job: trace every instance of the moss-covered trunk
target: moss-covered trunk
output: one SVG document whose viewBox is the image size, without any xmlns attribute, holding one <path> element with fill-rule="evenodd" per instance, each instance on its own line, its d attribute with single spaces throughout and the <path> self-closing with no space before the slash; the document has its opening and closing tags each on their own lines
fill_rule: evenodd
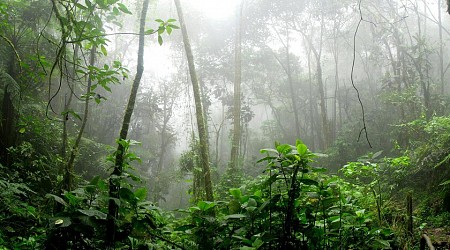
<svg viewBox="0 0 450 250">
<path fill-rule="evenodd" d="M 203 115 L 203 109 L 201 101 L 200 88 L 196 72 L 193 55 L 187 31 L 185 24 L 180 2 L 179 0 L 174 0 L 177 10 L 180 24 L 182 32 L 185 49 L 188 62 L 189 70 L 190 75 L 193 88 L 196 113 L 197 124 L 199 136 L 200 160 L 201 165 L 203 173 L 204 182 L 206 195 L 206 200 L 210 201 L 214 200 L 213 196 L 212 185 L 210 174 L 209 157 L 209 153 L 208 136 L 206 132 L 206 126 L 205 119 Z"/>
<path fill-rule="evenodd" d="M 108 206 L 108 216 L 106 232 L 106 241 L 110 248 L 114 248 L 116 232 L 116 225 L 115 221 L 118 216 L 118 204 L 113 200 L 119 198 L 120 181 L 117 177 L 121 176 L 123 171 L 124 149 L 122 144 L 118 143 L 118 147 L 116 152 L 115 165 L 109 181 L 109 194 L 110 198 Z M 134 108 L 137 94 L 144 68 L 143 62 L 144 54 L 145 22 L 149 3 L 149 0 L 144 0 L 140 17 L 139 36 L 138 54 L 137 71 L 133 83 L 126 109 L 119 137 L 119 140 L 125 140 L 127 137 L 131 118 Z"/>
</svg>

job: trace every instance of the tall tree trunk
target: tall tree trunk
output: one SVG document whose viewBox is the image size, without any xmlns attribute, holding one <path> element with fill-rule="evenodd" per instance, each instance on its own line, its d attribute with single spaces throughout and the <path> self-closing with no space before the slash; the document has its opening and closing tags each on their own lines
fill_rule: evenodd
<svg viewBox="0 0 450 250">
<path fill-rule="evenodd" d="M 213 195 L 212 184 L 210 174 L 209 157 L 209 153 L 208 136 L 206 132 L 206 126 L 205 119 L 203 113 L 203 109 L 201 100 L 200 89 L 195 67 L 194 59 L 187 31 L 185 24 L 183 15 L 181 5 L 179 0 L 174 0 L 178 14 L 187 58 L 188 62 L 189 71 L 193 88 L 194 98 L 195 103 L 197 124 L 199 136 L 200 160 L 203 173 L 204 181 L 204 186 L 206 194 L 206 200 L 210 201 L 214 201 Z"/>
<path fill-rule="evenodd" d="M 235 173 L 239 168 L 239 152 L 241 132 L 240 116 L 241 114 L 241 99 L 240 101 L 241 93 L 241 67 L 242 37 L 242 16 L 244 1 L 242 1 L 237 11 L 236 22 L 235 45 L 235 70 L 234 89 L 233 112 L 233 136 L 232 140 L 230 168 L 230 173 Z"/>
<path fill-rule="evenodd" d="M 120 131 L 119 140 L 125 140 L 127 137 L 130 122 L 136 100 L 136 97 L 144 69 L 144 43 L 145 37 L 144 33 L 145 29 L 145 23 L 149 2 L 149 0 L 144 0 L 140 17 L 139 36 L 138 52 L 137 71 L 133 83 L 123 120 L 122 126 Z M 116 225 L 115 221 L 118 216 L 118 204 L 113 200 L 119 198 L 120 183 L 119 178 L 112 178 L 115 177 L 120 177 L 123 171 L 124 147 L 120 142 L 116 152 L 115 165 L 109 183 L 109 194 L 110 198 L 108 206 L 108 218 L 106 232 L 106 241 L 109 247 L 110 248 L 114 248 L 115 243 Z"/>
<path fill-rule="evenodd" d="M 295 122 L 295 139 L 298 139 L 300 136 L 300 125 L 298 112 L 297 103 L 297 99 L 298 99 L 295 93 L 294 82 L 293 84 L 292 73 L 290 55 L 290 44 L 289 29 L 286 29 L 287 36 L 286 47 L 286 68 L 288 79 L 289 88 L 293 111 Z"/>
<path fill-rule="evenodd" d="M 311 143 L 311 148 L 313 151 L 316 150 L 316 144 L 315 142 L 317 137 L 315 136 L 314 121 L 314 107 L 313 100 L 314 102 L 312 87 L 312 80 L 311 53 L 311 49 L 309 49 L 307 54 L 308 62 L 308 83 L 309 89 L 308 87 L 309 95 L 309 111 L 310 115 L 309 122 L 310 120 L 311 138 L 312 138 Z"/>
<path fill-rule="evenodd" d="M 333 54 L 335 70 L 335 86 L 333 104 L 332 126 L 331 132 L 332 136 L 332 140 L 335 140 L 336 138 L 338 128 L 337 127 L 337 108 L 338 102 L 339 82 L 339 51 L 338 38 L 338 34 L 339 26 L 340 22 L 335 22 L 334 24 L 333 35 L 332 54 Z"/>
<path fill-rule="evenodd" d="M 323 80 L 323 76 L 321 64 L 321 57 L 320 55 L 314 47 L 311 47 L 316 59 L 317 81 L 319 93 L 320 101 L 320 107 L 322 124 L 323 142 L 324 142 L 323 147 L 324 150 L 327 149 L 330 144 L 330 132 L 326 104 L 324 85 Z"/>
<path fill-rule="evenodd" d="M 14 146 L 15 142 L 16 134 L 15 129 L 15 125 L 17 118 L 17 112 L 12 102 L 12 91 L 8 90 L 10 88 L 14 88 L 10 82 L 5 87 L 4 92 L 1 113 L 2 117 L 0 125 L 0 162 L 6 166 L 10 165 L 8 158 L 8 147 Z"/>
<path fill-rule="evenodd" d="M 161 183 L 160 174 L 162 171 L 166 154 L 167 148 L 170 144 L 170 142 L 173 136 L 170 132 L 168 134 L 169 128 L 169 121 L 172 115 L 173 106 L 175 101 L 175 96 L 170 97 L 168 91 L 167 86 L 163 86 L 163 121 L 161 129 L 161 145 L 159 154 L 159 158 L 157 166 L 155 173 L 155 178 L 153 191 L 154 193 L 154 202 L 157 204 L 162 197 L 161 192 Z"/>
<path fill-rule="evenodd" d="M 89 75 L 87 83 L 85 100 L 84 105 L 84 114 L 82 122 L 75 142 L 72 148 L 70 156 L 64 172 L 64 177 L 62 185 L 62 190 L 66 190 L 71 191 L 73 184 L 74 162 L 76 157 L 78 153 L 79 145 L 81 141 L 84 130 L 87 122 L 89 110 L 90 95 L 91 91 L 92 79 L 91 75 Z M 96 47 L 94 45 L 90 51 L 89 66 L 93 66 L 95 62 Z"/>
<path fill-rule="evenodd" d="M 288 83 L 290 95 L 291 103 L 293 111 L 295 124 L 295 136 L 294 140 L 300 137 L 300 121 L 298 113 L 297 102 L 297 98 L 292 77 L 292 70 L 290 56 L 290 44 L 289 29 L 287 23 L 286 25 L 286 42 L 285 44 L 283 40 L 277 29 L 274 29 L 286 51 L 286 65 L 280 60 L 276 54 L 277 53 L 273 53 L 274 56 L 285 72 L 288 78 Z"/>
<path fill-rule="evenodd" d="M 323 38 L 324 20 L 323 14 L 321 18 L 321 23 L 319 44 L 319 48 L 317 49 L 313 46 L 312 39 L 301 29 L 295 29 L 303 35 L 305 41 L 308 45 L 316 60 L 316 68 L 317 82 L 319 94 L 320 101 L 319 106 L 320 106 L 322 126 L 323 142 L 322 149 L 326 150 L 330 146 L 331 142 L 331 133 L 330 128 L 327 111 L 325 91 L 323 80 L 323 75 L 321 63 L 321 58 Z"/>
<path fill-rule="evenodd" d="M 439 68 L 440 80 L 441 94 L 444 94 L 445 89 L 444 88 L 444 74 L 445 74 L 444 70 L 444 66 L 443 57 L 444 59 L 443 50 L 443 33 L 442 20 L 441 9 L 442 3 L 441 5 L 441 0 L 438 0 L 438 10 L 439 36 Z"/>
<path fill-rule="evenodd" d="M 69 113 L 68 115 L 69 108 L 71 104 L 72 98 L 74 94 L 73 91 L 73 87 L 69 87 L 70 93 L 68 100 L 67 97 L 67 93 L 64 99 L 64 112 L 63 123 L 62 142 L 61 151 L 61 155 L 64 160 L 66 159 L 68 136 L 67 127 L 69 119 Z M 72 74 L 72 78 L 74 79 L 76 78 L 76 74 L 77 66 L 76 61 L 78 58 L 78 54 L 79 46 L 77 43 L 75 46 L 73 59 Z M 70 86 L 70 83 L 67 84 Z"/>
</svg>

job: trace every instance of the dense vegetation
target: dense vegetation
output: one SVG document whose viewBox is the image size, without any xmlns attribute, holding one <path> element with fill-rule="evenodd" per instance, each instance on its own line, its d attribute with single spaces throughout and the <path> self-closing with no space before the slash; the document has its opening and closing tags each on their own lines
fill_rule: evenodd
<svg viewBox="0 0 450 250">
<path fill-rule="evenodd" d="M 421 0 L 410 1 L 288 0 L 235 1 L 232 13 L 221 20 L 218 13 L 199 13 L 194 1 L 168 2 L 101 0 L 1 0 L 0 6 L 0 201 L 0 249 L 403 249 L 419 249 L 420 236 L 426 232 L 435 243 L 450 241 L 450 101 L 449 68 L 450 20 L 445 2 Z M 213 1 L 224 13 L 224 1 Z"/>
</svg>

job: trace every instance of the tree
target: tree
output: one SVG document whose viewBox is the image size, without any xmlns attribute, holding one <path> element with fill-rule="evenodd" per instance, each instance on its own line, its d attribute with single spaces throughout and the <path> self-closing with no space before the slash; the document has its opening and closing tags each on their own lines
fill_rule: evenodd
<svg viewBox="0 0 450 250">
<path fill-rule="evenodd" d="M 241 68 L 242 62 L 241 58 L 242 50 L 242 32 L 243 12 L 244 0 L 242 0 L 240 5 L 237 9 L 236 23 L 235 46 L 235 72 L 234 87 L 233 110 L 233 133 L 231 149 L 231 154 L 230 169 L 231 173 L 235 173 L 239 168 L 239 152 L 241 136 L 241 80 L 242 76 Z"/>
<path fill-rule="evenodd" d="M 182 32 L 183 40 L 184 45 L 188 62 L 189 71 L 193 89 L 196 113 L 197 125 L 199 137 L 200 162 L 203 174 L 204 182 L 204 186 L 206 194 L 206 201 L 214 201 L 211 178 L 210 174 L 209 157 L 209 153 L 208 136 L 206 132 L 206 126 L 203 107 L 201 97 L 199 81 L 198 80 L 192 51 L 188 35 L 180 2 L 179 0 L 174 0 L 176 7 Z"/>
<path fill-rule="evenodd" d="M 145 24 L 149 2 L 149 0 L 144 0 L 141 12 L 139 28 L 139 35 L 138 56 L 137 71 L 133 82 L 132 87 L 126 108 L 119 137 L 119 141 L 115 157 L 114 171 L 111 174 L 109 182 L 109 193 L 110 197 L 108 205 L 108 218 L 106 232 L 106 241 L 109 247 L 114 247 L 116 236 L 116 225 L 115 221 L 118 216 L 118 205 L 114 199 L 119 199 L 120 180 L 123 170 L 125 148 L 123 144 L 120 140 L 126 140 L 129 128 L 131 117 L 133 112 L 137 94 L 144 68 L 144 51 L 145 29 Z"/>
</svg>

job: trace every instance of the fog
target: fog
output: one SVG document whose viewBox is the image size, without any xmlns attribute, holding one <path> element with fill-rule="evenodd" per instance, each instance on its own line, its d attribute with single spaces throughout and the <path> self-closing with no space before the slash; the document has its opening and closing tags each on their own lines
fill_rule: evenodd
<svg viewBox="0 0 450 250">
<path fill-rule="evenodd" d="M 448 16 L 444 14 L 438 21 L 438 12 L 443 13 L 445 6 L 438 6 L 435 1 L 321 1 L 247 1 L 243 3 L 242 33 L 241 134 L 239 154 L 239 166 L 246 175 L 256 176 L 264 170 L 255 162 L 261 158 L 260 149 L 273 147 L 275 141 L 294 144 L 296 139 L 302 139 L 313 151 L 326 153 L 330 157 L 318 161 L 335 172 L 340 164 L 370 152 L 382 150 L 388 155 L 395 155 L 394 145 L 406 146 L 407 142 L 396 130 L 396 126 L 430 112 L 436 114 L 444 112 L 447 102 L 425 103 L 425 93 L 435 96 L 448 92 L 447 77 L 448 63 L 446 45 L 449 37 Z M 163 34 L 163 44 L 159 45 L 155 35 L 145 37 L 144 72 L 128 137 L 143 144 L 133 149 L 143 161 L 134 168 L 144 176 L 146 185 L 151 188 L 156 179 L 163 187 L 161 205 L 173 208 L 188 204 L 192 173 L 180 173 L 180 155 L 192 149 L 193 141 L 198 135 L 195 116 L 195 107 L 187 62 L 180 29 L 174 29 L 171 35 Z M 183 1 L 186 24 L 194 55 L 207 122 L 213 182 L 219 182 L 229 166 L 233 127 L 232 118 L 237 12 L 241 3 L 237 1 L 199 1 Z M 107 99 L 98 104 L 91 105 L 92 117 L 84 134 L 100 142 L 114 145 L 135 70 L 138 39 L 132 35 L 116 35 L 107 43 L 108 56 L 100 58 L 98 65 L 119 59 L 130 71 L 129 78 L 101 93 Z M 146 28 L 158 28 L 155 19 L 179 19 L 174 5 L 171 1 L 158 1 L 151 4 Z M 127 4 L 134 14 L 121 17 L 122 27 L 113 27 L 114 32 L 129 31 L 137 32 L 138 14 L 141 5 L 132 1 Z M 162 172 L 155 176 L 155 169 L 161 160 Z M 412 104 L 397 104 L 405 98 L 410 98 Z M 443 66 L 444 72 L 443 83 L 440 75 Z M 426 80 L 419 78 L 425 74 Z"/>
<path fill-rule="evenodd" d="M 340 0 L 307 1 L 291 0 L 245 0 L 223 1 L 193 0 L 182 2 L 186 25 L 193 52 L 207 127 L 212 182 L 216 184 L 222 181 L 230 165 L 233 133 L 234 84 L 236 84 L 236 63 L 241 64 L 240 97 L 240 129 L 237 166 L 246 178 L 252 178 L 262 173 L 264 169 L 257 161 L 264 156 L 258 150 L 273 147 L 275 142 L 293 144 L 300 138 L 312 151 L 328 155 L 315 162 L 335 173 L 346 162 L 372 152 L 383 151 L 383 156 L 394 156 L 411 145 L 407 135 L 413 132 L 401 130 L 401 126 L 416 119 L 448 114 L 448 48 L 450 19 L 444 3 L 425 0 L 344 1 Z M 158 30 L 160 23 L 154 20 L 170 21 L 176 28 L 161 34 L 162 44 L 158 43 L 158 34 L 145 35 L 144 69 L 127 137 L 141 143 L 131 149 L 142 161 L 133 163 L 136 173 L 142 177 L 142 184 L 155 194 L 153 201 L 169 209 L 187 205 L 192 194 L 193 169 L 184 170 L 181 161 L 189 152 L 196 152 L 195 145 L 199 135 L 197 124 L 194 97 L 178 14 L 173 1 L 151 1 L 145 29 Z M 75 167 L 80 175 L 91 177 L 99 173 L 106 175 L 111 164 L 101 160 L 115 147 L 137 65 L 139 13 L 142 7 L 141 1 L 122 1 L 132 14 L 123 13 L 115 18 L 116 25 L 105 16 L 103 22 L 106 34 L 103 53 L 99 52 L 94 64 L 100 68 L 119 60 L 129 72 L 115 84 L 108 82 L 106 87 L 99 86 L 93 91 L 99 98 L 89 104 L 90 115 L 82 137 L 94 142 L 112 146 L 107 150 L 99 149 L 96 161 L 81 160 L 85 155 L 79 156 Z M 50 103 L 46 111 L 48 119 L 55 119 L 66 110 L 69 96 L 76 95 L 69 109 L 83 117 L 85 84 L 68 83 L 68 79 L 57 77 L 61 68 L 57 68 L 49 80 L 43 79 L 38 91 L 42 101 Z M 83 121 L 71 115 L 66 122 L 70 137 L 75 138 Z M 38 22 L 38 28 L 43 35 L 58 37 L 59 27 L 45 26 L 45 22 Z M 241 27 L 240 60 L 236 59 L 237 27 Z M 55 53 L 51 50 L 43 51 L 51 66 Z M 79 62 L 87 65 L 88 50 L 86 46 Z M 51 6 L 34 1 L 43 11 Z M 42 39 L 40 46 L 51 46 L 51 42 Z"/>
</svg>

